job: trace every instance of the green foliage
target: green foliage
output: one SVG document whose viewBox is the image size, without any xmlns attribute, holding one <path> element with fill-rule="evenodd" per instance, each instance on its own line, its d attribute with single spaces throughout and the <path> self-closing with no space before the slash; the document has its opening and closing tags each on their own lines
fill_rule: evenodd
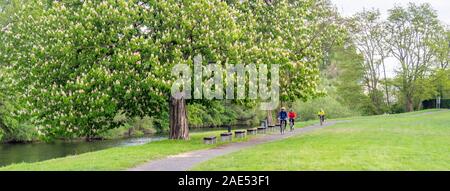
<svg viewBox="0 0 450 191">
<path fill-rule="evenodd" d="M 241 35 L 232 15 L 237 13 L 228 9 L 225 3 L 217 1 L 150 1 L 146 3 L 122 0 L 120 1 L 103 1 L 99 3 L 92 1 L 84 1 L 78 4 L 72 1 L 52 2 L 49 7 L 41 1 L 29 4 L 16 14 L 16 22 L 7 28 L 6 35 L 1 38 L 5 42 L 1 47 L 1 61 L 9 64 L 12 72 L 17 80 L 13 85 L 20 94 L 19 99 L 28 104 L 24 109 L 35 118 L 34 122 L 41 133 L 48 137 L 92 137 L 113 128 L 120 127 L 123 123 L 113 121 L 119 110 L 129 117 L 145 115 L 159 117 L 155 121 L 158 129 L 167 128 L 166 104 L 172 77 L 169 72 L 174 64 L 191 62 L 191 56 L 202 54 L 209 61 L 233 60 L 231 56 L 227 56 L 228 52 L 239 52 L 240 44 L 233 44 Z M 34 15 L 27 14 L 32 10 L 39 13 Z"/>
<path fill-rule="evenodd" d="M 189 104 L 188 107 L 188 114 L 189 126 L 192 128 L 206 127 L 210 127 L 228 125 L 238 125 L 236 124 L 248 125 L 257 124 L 259 119 L 263 118 L 251 114 L 254 114 L 254 108 L 247 109 L 243 109 L 246 107 L 236 104 L 232 104 L 227 101 L 213 101 L 206 105 L 197 103 Z"/>
<path fill-rule="evenodd" d="M 281 64 L 283 77 L 288 71 L 290 84 L 282 84 L 282 100 L 306 99 L 317 94 L 317 63 L 323 54 L 323 45 L 331 39 L 340 40 L 343 29 L 338 22 L 336 14 L 326 2 L 309 0 L 301 2 L 282 0 L 268 6 L 264 0 L 235 3 L 211 0 L 130 1 L 123 0 L 115 1 L 37 1 L 21 4 L 10 18 L 15 21 L 3 29 L 4 33 L 0 37 L 0 62 L 6 63 L 8 67 L 1 67 L 14 79 L 9 85 L 13 87 L 18 102 L 25 103 L 13 117 L 32 121 L 38 129 L 38 133 L 48 138 L 63 137 L 67 138 L 80 137 L 93 137 L 114 128 L 123 126 L 125 121 L 115 121 L 114 118 L 121 112 L 129 118 L 136 116 L 149 116 L 154 117 L 155 128 L 159 131 L 167 130 L 168 124 L 167 99 L 173 76 L 169 73 L 174 64 L 192 64 L 192 58 L 199 54 L 203 55 L 206 64 L 210 62 L 224 64 L 249 63 Z M 209 107 L 203 116 L 201 122 L 213 125 L 217 125 L 230 122 L 235 114 L 219 106 Z M 191 116 L 193 124 L 201 123 L 195 116 Z M 213 105 L 217 103 L 201 103 Z"/>
<path fill-rule="evenodd" d="M 37 140 L 39 136 L 37 133 L 37 132 L 33 125 L 28 124 L 24 123 L 21 123 L 14 127 L 14 128 L 12 131 L 5 133 L 3 137 L 2 136 L 2 141 L 7 142 L 28 142 Z"/>
<path fill-rule="evenodd" d="M 10 91 L 9 87 L 5 84 L 7 78 L 2 78 L 9 75 L 1 75 L 0 78 L 0 142 L 24 142 L 36 140 L 39 137 L 35 128 L 27 121 L 22 121 L 14 117 L 14 113 L 20 112 L 20 108 L 21 104 L 18 103 L 13 99 L 14 95 Z"/>
<path fill-rule="evenodd" d="M 264 3 L 259 3 L 256 12 L 256 18 L 258 22 L 256 30 L 261 34 L 257 38 L 261 45 L 264 49 L 259 51 L 263 58 L 262 63 L 270 64 L 275 63 L 280 64 L 280 97 L 281 101 L 307 100 L 323 93 L 318 89 L 319 73 L 319 63 L 323 59 L 325 47 L 331 43 L 339 43 L 343 40 L 345 28 L 340 23 L 340 18 L 327 1 L 316 1 L 312 0 L 302 1 L 294 1 L 282 0 L 280 1 L 272 1 L 271 6 Z"/>
<path fill-rule="evenodd" d="M 26 111 L 36 118 L 35 123 L 39 127 L 39 132 L 49 137 L 65 137 L 82 136 L 91 137 L 106 130 L 120 125 L 112 120 L 120 108 L 132 115 L 147 113 L 138 106 L 145 105 L 151 107 L 147 100 L 161 93 L 155 92 L 149 92 L 148 84 L 143 77 L 149 75 L 136 71 L 146 65 L 138 63 L 139 56 L 136 49 L 141 43 L 135 34 L 139 33 L 129 25 L 138 19 L 137 5 L 128 5 L 124 2 L 105 2 L 98 4 L 87 0 L 82 6 L 68 7 L 64 2 L 55 2 L 47 10 L 40 0 L 36 3 L 30 4 L 17 14 L 17 22 L 10 26 L 4 40 L 8 43 L 4 45 L 3 61 L 11 65 L 17 78 L 17 91 L 22 94 L 18 97 L 28 103 Z M 40 15 L 28 15 L 30 9 L 40 11 Z M 132 83 L 138 81 L 144 83 L 136 84 Z M 134 100 L 131 104 L 126 100 Z"/>
<path fill-rule="evenodd" d="M 320 109 L 320 107 L 328 107 L 325 110 L 331 113 L 331 117 L 346 117 L 354 115 L 370 115 L 376 113 L 376 108 L 368 95 L 365 94 L 363 89 L 364 73 L 364 60 L 362 55 L 357 52 L 355 47 L 348 40 L 345 45 L 336 45 L 331 48 L 327 57 L 321 68 L 322 78 L 320 85 L 327 91 L 327 96 L 323 98 L 304 103 L 300 102 L 294 104 L 296 108 L 306 116 L 306 120 L 317 118 L 316 114 Z"/>
<path fill-rule="evenodd" d="M 154 125 L 154 127 L 157 131 L 158 132 L 164 132 L 168 131 L 169 127 L 169 113 L 167 107 L 165 107 L 167 103 L 163 103 L 161 107 L 162 107 L 160 111 L 155 115 L 152 117 Z"/>
<path fill-rule="evenodd" d="M 363 90 L 364 84 L 363 85 L 364 77 L 364 61 L 363 56 L 357 53 L 355 46 L 342 46 L 338 47 L 334 47 L 331 51 L 331 55 L 329 59 L 330 65 L 328 68 L 334 69 L 334 71 L 329 69 L 326 74 L 334 87 L 335 87 L 335 92 L 330 93 L 345 107 L 350 105 L 352 106 L 351 110 L 367 115 L 376 114 L 376 108 L 369 96 L 365 94 Z M 382 100 L 382 93 L 381 98 Z"/>
<path fill-rule="evenodd" d="M 130 119 L 127 119 L 127 122 L 126 122 L 120 127 L 109 130 L 99 135 L 100 137 L 108 139 L 127 137 L 133 136 L 133 137 L 146 135 L 147 134 L 152 134 L 157 133 L 157 129 L 155 129 L 154 124 L 154 119 L 150 117 L 146 116 L 142 118 L 138 117 L 134 117 Z M 127 116 L 122 116 L 125 117 Z"/>
<path fill-rule="evenodd" d="M 433 47 L 429 43 L 434 41 L 435 34 L 441 32 L 443 27 L 437 17 L 436 11 L 427 3 L 417 5 L 413 3 L 409 3 L 407 7 L 395 7 L 389 11 L 388 21 L 386 26 L 388 33 L 386 41 L 390 46 L 391 54 L 397 59 L 401 66 L 397 76 L 397 86 L 405 100 L 406 111 L 413 111 L 419 100 L 429 96 L 430 91 L 423 92 L 429 90 L 430 86 L 426 81 L 427 76 L 430 72 L 433 59 L 436 53 Z"/>
<path fill-rule="evenodd" d="M 326 114 L 326 118 L 340 118 L 361 115 L 356 111 L 355 111 L 347 105 L 342 104 L 335 99 L 329 96 L 315 99 L 305 102 L 295 102 L 293 106 L 299 117 L 299 119 L 304 121 L 309 120 L 317 119 L 317 113 L 320 109 L 324 110 Z"/>
<path fill-rule="evenodd" d="M 437 95 L 440 96 L 442 97 L 440 98 L 450 98 L 450 69 L 436 69 L 430 77 L 431 79 L 431 83 L 433 83 L 436 87 Z"/>
<path fill-rule="evenodd" d="M 188 114 L 189 125 L 190 127 L 194 127 L 199 126 L 203 124 L 203 119 L 207 114 L 206 109 L 203 105 L 194 103 L 187 106 Z"/>
<path fill-rule="evenodd" d="M 439 30 L 435 31 L 434 30 L 434 35 L 433 35 L 431 40 L 428 41 L 427 45 L 431 48 L 434 58 L 434 60 L 438 69 L 439 70 L 443 70 L 448 69 L 450 61 L 450 56 L 449 58 L 450 52 L 450 30 L 449 26 L 439 28 Z"/>
<path fill-rule="evenodd" d="M 439 94 L 438 86 L 441 87 L 445 87 L 445 83 L 440 83 L 440 80 L 445 79 L 445 75 L 440 77 L 441 74 L 435 72 L 435 75 L 418 77 L 411 85 L 416 90 L 412 95 L 413 106 L 415 110 L 420 110 L 424 100 L 436 98 Z M 397 102 L 403 104 L 403 106 L 407 104 L 407 98 L 403 92 L 399 92 L 397 95 Z M 403 85 L 404 80 L 400 75 L 395 79 L 394 84 L 398 87 Z M 443 84 L 444 86 L 439 86 Z M 407 111 L 407 108 L 404 109 Z M 440 90 L 444 90 L 444 88 Z M 403 110 L 398 110 L 401 111 Z"/>
<path fill-rule="evenodd" d="M 21 5 L 25 4 L 29 0 L 1 0 L 0 3 L 0 29 L 2 29 L 12 21 L 11 19 L 13 15 L 16 11 L 20 10 Z"/>
</svg>

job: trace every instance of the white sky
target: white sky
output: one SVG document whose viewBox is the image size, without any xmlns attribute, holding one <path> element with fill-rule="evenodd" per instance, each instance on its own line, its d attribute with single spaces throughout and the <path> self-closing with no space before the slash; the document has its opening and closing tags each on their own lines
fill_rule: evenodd
<svg viewBox="0 0 450 191">
<path fill-rule="evenodd" d="M 450 25 L 450 0 L 331 0 L 336 6 L 341 14 L 345 16 L 350 16 L 364 9 L 370 9 L 372 8 L 379 9 L 382 14 L 383 18 L 387 18 L 388 10 L 392 8 L 396 5 L 405 6 L 410 2 L 413 2 L 417 4 L 422 3 L 429 3 L 436 10 L 438 14 L 438 18 L 445 24 Z M 398 65 L 396 59 L 392 58 L 387 58 L 386 62 L 388 74 L 391 78 L 395 75 L 394 70 Z"/>
</svg>

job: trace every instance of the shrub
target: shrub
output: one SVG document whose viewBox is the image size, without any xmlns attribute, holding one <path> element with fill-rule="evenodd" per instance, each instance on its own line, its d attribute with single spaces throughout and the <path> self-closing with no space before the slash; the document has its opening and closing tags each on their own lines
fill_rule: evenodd
<svg viewBox="0 0 450 191">
<path fill-rule="evenodd" d="M 248 125 L 253 124 L 257 124 L 260 118 L 255 113 L 259 113 L 253 109 L 242 109 L 247 106 L 244 106 L 228 103 L 225 101 L 213 101 L 204 105 L 197 103 L 192 103 L 187 105 L 188 111 L 188 116 L 189 124 L 190 128 L 197 128 L 215 126 L 231 125 L 235 125 L 244 121 Z"/>
<path fill-rule="evenodd" d="M 130 119 L 127 118 L 123 115 L 118 115 L 120 116 L 116 116 L 116 121 L 119 118 L 126 121 L 122 126 L 107 131 L 100 134 L 100 137 L 108 139 L 118 138 L 126 136 L 142 136 L 146 134 L 152 134 L 157 132 L 157 131 L 154 127 L 154 121 L 152 117 L 150 117 L 146 116 L 142 118 L 138 117 L 134 117 Z"/>
<path fill-rule="evenodd" d="M 7 142 L 26 142 L 33 141 L 38 139 L 38 134 L 34 126 L 24 123 L 25 124 L 20 124 L 12 129 L 11 131 L 7 132 L 6 131 L 2 137 L 2 141 Z"/>
<path fill-rule="evenodd" d="M 340 103 L 335 99 L 329 96 L 325 97 L 319 98 L 306 102 L 301 102 L 299 101 L 294 103 L 293 106 L 294 110 L 298 113 L 299 118 L 304 121 L 308 120 L 317 119 L 317 112 L 322 108 L 325 112 L 327 118 L 338 118 L 361 115 L 360 113 L 353 111 L 347 106 Z"/>
<path fill-rule="evenodd" d="M 203 105 L 195 103 L 187 105 L 189 127 L 194 128 L 201 126 L 204 122 L 203 123 L 203 119 L 206 114 L 207 116 L 206 109 Z"/>
<path fill-rule="evenodd" d="M 152 117 L 153 121 L 153 126 L 158 133 L 160 133 L 167 132 L 169 129 L 169 113 L 167 109 L 166 109 L 159 111 L 159 113 Z M 165 108 L 167 107 L 163 107 L 161 108 Z"/>
</svg>

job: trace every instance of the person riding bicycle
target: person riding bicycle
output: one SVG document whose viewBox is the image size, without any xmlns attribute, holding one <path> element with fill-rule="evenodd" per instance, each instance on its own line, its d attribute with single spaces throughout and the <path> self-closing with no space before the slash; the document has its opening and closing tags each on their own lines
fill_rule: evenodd
<svg viewBox="0 0 450 191">
<path fill-rule="evenodd" d="M 281 111 L 279 113 L 278 118 L 280 122 L 280 130 L 282 135 L 284 132 L 284 128 L 286 127 L 288 115 L 286 111 L 284 110 L 286 110 L 285 107 L 281 107 Z M 284 123 L 284 127 L 283 125 Z"/>
<path fill-rule="evenodd" d="M 294 125 L 295 119 L 297 116 L 297 115 L 291 108 L 289 112 L 288 111 L 288 116 L 289 120 L 291 127 L 290 125 L 290 130 L 293 131 L 293 127 Z"/>
<path fill-rule="evenodd" d="M 318 114 L 320 121 L 321 126 L 323 122 L 324 122 L 325 118 L 325 113 L 323 109 L 321 109 L 318 113 Z"/>
</svg>

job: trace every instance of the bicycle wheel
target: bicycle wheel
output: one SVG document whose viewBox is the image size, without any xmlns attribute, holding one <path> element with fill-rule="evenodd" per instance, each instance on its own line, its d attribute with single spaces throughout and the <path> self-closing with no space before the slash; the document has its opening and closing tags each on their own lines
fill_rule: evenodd
<svg viewBox="0 0 450 191">
<path fill-rule="evenodd" d="M 280 134 L 283 134 L 283 121 L 280 121 Z"/>
</svg>

